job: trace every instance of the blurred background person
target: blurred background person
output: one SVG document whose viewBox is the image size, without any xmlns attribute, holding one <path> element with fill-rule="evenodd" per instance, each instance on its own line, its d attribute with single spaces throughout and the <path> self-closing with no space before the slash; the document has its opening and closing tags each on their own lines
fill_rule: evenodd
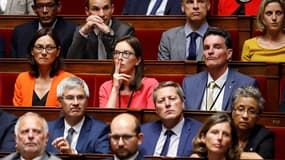
<svg viewBox="0 0 285 160">
<path fill-rule="evenodd" d="M 138 148 L 141 143 L 142 143 L 143 139 L 143 135 L 141 131 L 141 127 L 140 122 L 136 117 L 130 114 L 126 113 L 122 113 L 113 118 L 113 119 L 110 126 L 111 126 L 110 139 L 111 148 L 114 154 L 114 157 L 109 160 L 143 160 L 144 160 L 144 155 L 140 152 Z"/>
<path fill-rule="evenodd" d="M 264 106 L 264 100 L 260 92 L 257 88 L 250 86 L 241 87 L 236 90 L 233 95 L 232 102 L 233 107 L 232 113 L 232 117 L 236 126 L 239 140 L 239 145 L 242 150 L 246 152 L 256 152 L 265 159 L 274 159 L 275 149 L 275 145 L 274 140 L 275 142 L 274 133 L 263 126 L 258 124 L 257 123 L 259 117 L 263 110 Z"/>
<path fill-rule="evenodd" d="M 116 42 L 115 46 L 115 50 L 113 54 L 113 69 L 112 74 L 114 79 L 107 81 L 100 86 L 99 95 L 99 101 L 100 107 L 105 108 L 135 108 L 154 109 L 154 104 L 152 98 L 152 92 L 154 88 L 158 83 L 156 79 L 144 77 L 144 64 L 143 55 L 140 42 L 136 37 L 130 36 L 126 36 L 121 38 Z"/>
<path fill-rule="evenodd" d="M 42 117 L 36 113 L 31 112 L 27 112 L 19 118 L 16 124 L 15 129 L 15 137 L 17 152 L 14 152 L 7 156 L 1 159 L 2 160 L 61 160 L 61 159 L 50 153 L 45 150 L 48 139 L 49 134 L 48 127 L 46 120 Z"/>
<path fill-rule="evenodd" d="M 48 141 L 47 150 L 53 153 L 79 154 L 84 153 L 89 153 L 106 154 L 110 152 L 110 147 L 108 134 L 110 131 L 109 126 L 105 123 L 85 113 L 86 108 L 88 105 L 89 89 L 85 81 L 77 77 L 68 77 L 61 81 L 57 88 L 57 96 L 59 100 L 60 104 L 59 105 L 62 109 L 63 116 L 56 119 L 48 122 L 49 129 L 52 130 Z"/>
<path fill-rule="evenodd" d="M 183 13 L 181 9 L 181 4 L 182 0 L 126 0 L 125 3 L 122 13 L 124 15 L 183 15 Z"/>
<path fill-rule="evenodd" d="M 60 40 L 54 30 L 45 28 L 38 31 L 32 38 L 28 46 L 29 55 L 29 59 L 31 70 L 29 71 L 20 73 L 17 77 L 14 90 L 13 105 L 18 106 L 58 106 L 58 103 L 56 93 L 56 89 L 57 85 L 60 81 L 66 77 L 73 76 L 72 74 L 64 71 L 63 68 L 63 62 L 61 58 L 61 45 Z"/>
<path fill-rule="evenodd" d="M 241 58 L 242 61 L 260 61 L 281 62 L 285 62 L 285 19 L 284 15 L 285 9 L 285 5 L 284 0 L 263 0 L 260 5 L 257 17 L 256 16 L 257 22 L 257 29 L 262 33 L 258 36 L 245 41 L 243 46 Z"/>
<path fill-rule="evenodd" d="M 15 143 L 13 135 L 14 135 L 14 127 L 16 123 L 17 119 L 18 118 L 14 115 L 10 114 L 6 112 L 1 109 L 0 110 L 0 146 L 0 152 L 14 152 L 15 150 Z"/>
<path fill-rule="evenodd" d="M 76 28 L 76 24 L 72 22 L 64 20 L 64 18 L 57 15 L 60 13 L 62 6 L 60 0 L 34 0 L 34 5 L 32 6 L 33 10 L 37 17 L 34 21 L 23 24 L 18 25 L 14 28 L 12 37 L 11 42 L 11 58 L 26 58 L 29 53 L 28 44 L 31 40 L 33 35 L 39 30 L 43 28 L 51 28 L 57 32 L 60 38 L 62 54 L 62 57 L 65 58 L 68 49 L 72 42 L 73 34 Z"/>
<path fill-rule="evenodd" d="M 35 14 L 32 8 L 33 2 L 34 4 L 33 0 L 0 0 L 0 14 L 9 15 L 33 15 Z"/>
<path fill-rule="evenodd" d="M 218 3 L 218 16 L 225 16 L 238 15 L 255 16 L 256 16 L 258 12 L 258 7 L 256 6 L 259 6 L 262 0 L 219 0 Z"/>
<path fill-rule="evenodd" d="M 211 116 L 204 122 L 197 135 L 193 141 L 193 153 L 190 157 L 197 158 L 201 158 L 209 160 L 240 160 L 240 149 L 238 143 L 238 137 L 234 122 L 231 118 L 227 113 L 216 113 Z"/>
</svg>

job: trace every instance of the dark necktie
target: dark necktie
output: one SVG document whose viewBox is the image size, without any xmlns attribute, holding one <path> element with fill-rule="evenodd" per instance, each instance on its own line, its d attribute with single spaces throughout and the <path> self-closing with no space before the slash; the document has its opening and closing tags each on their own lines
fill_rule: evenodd
<svg viewBox="0 0 285 160">
<path fill-rule="evenodd" d="M 162 2 L 162 0 L 156 0 L 155 4 L 153 8 L 150 13 L 150 15 L 155 15 L 158 9 Z"/>
<path fill-rule="evenodd" d="M 76 131 L 72 128 L 69 128 L 67 137 L 66 138 L 66 139 L 68 142 L 70 146 L 72 141 L 73 135 L 73 133 Z"/>
<path fill-rule="evenodd" d="M 199 34 L 195 32 L 191 32 L 193 33 L 190 33 L 190 39 L 191 37 L 190 44 L 188 50 L 188 54 L 189 52 L 187 59 L 188 60 L 196 60 L 196 40 L 199 35 Z"/>
<path fill-rule="evenodd" d="M 173 131 L 169 130 L 167 130 L 164 134 L 166 137 L 165 144 L 164 142 L 163 148 L 160 154 L 160 156 L 166 156 L 168 152 L 170 141 L 171 136 L 173 135 Z"/>
</svg>

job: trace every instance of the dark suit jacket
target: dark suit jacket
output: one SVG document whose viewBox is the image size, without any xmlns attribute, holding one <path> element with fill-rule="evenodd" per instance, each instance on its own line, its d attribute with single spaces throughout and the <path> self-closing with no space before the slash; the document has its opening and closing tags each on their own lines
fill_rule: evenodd
<svg viewBox="0 0 285 160">
<path fill-rule="evenodd" d="M 38 26 L 39 22 L 40 21 L 36 20 L 35 21 L 17 26 L 15 28 L 13 32 L 13 34 L 11 42 L 11 57 L 14 58 L 20 58 L 27 57 L 28 53 L 27 48 L 32 38 L 33 34 L 35 34 L 38 30 L 39 24 Z M 64 57 L 66 57 L 66 54 L 70 45 L 71 45 L 72 41 L 73 34 L 76 28 L 76 24 L 75 24 L 71 22 L 67 21 L 60 17 L 58 17 L 57 22 L 54 29 L 58 34 L 61 41 L 63 58 Z"/>
<path fill-rule="evenodd" d="M 255 152 L 262 156 L 265 159 L 274 159 L 275 147 L 275 142 L 274 144 L 275 138 L 274 133 L 271 131 L 260 125 L 256 125 L 249 139 L 248 143 L 244 149 L 244 151 L 249 152 Z"/>
<path fill-rule="evenodd" d="M 201 125 L 201 123 L 200 122 L 193 119 L 187 118 L 185 118 L 185 121 L 182 130 L 181 137 L 179 143 L 177 152 L 177 156 L 188 157 L 191 155 L 192 151 L 192 140 L 196 135 Z M 142 131 L 144 135 L 144 138 L 142 143 L 140 147 L 140 150 L 143 155 L 153 155 L 155 150 L 156 144 L 159 138 L 162 128 L 162 122 L 159 120 L 153 122 L 147 123 L 143 125 L 142 126 Z"/>
<path fill-rule="evenodd" d="M 6 57 L 5 50 L 5 45 L 4 40 L 2 36 L 0 36 L 0 58 L 5 58 Z"/>
<path fill-rule="evenodd" d="M 98 59 L 98 42 L 97 37 L 93 31 L 89 33 L 87 38 L 83 37 L 79 32 L 79 26 L 74 34 L 74 35 L 72 43 L 68 51 L 67 58 L 76 59 Z M 112 54 L 114 49 L 114 44 L 117 39 L 126 35 L 134 35 L 134 28 L 131 26 L 114 18 L 112 18 L 112 25 L 111 27 L 114 32 L 114 35 L 104 34 L 103 33 L 102 38 L 101 38 L 105 48 L 107 54 L 107 58 L 110 59 L 112 58 Z"/>
<path fill-rule="evenodd" d="M 127 15 L 145 15 L 147 12 L 148 7 L 150 2 L 150 0 L 126 0 L 122 13 L 122 14 Z M 165 15 L 183 15 L 183 13 L 181 9 L 181 4 L 182 0 L 168 0 L 164 14 Z"/>
<path fill-rule="evenodd" d="M 0 160 L 20 160 L 21 155 L 20 154 L 19 152 L 14 152 L 5 157 Z M 50 153 L 46 152 L 42 158 L 39 160 L 60 160 L 62 159 Z"/>
<path fill-rule="evenodd" d="M 16 123 L 17 119 L 17 117 L 2 110 L 0 110 L 0 152 L 13 152 L 15 151 L 15 147 L 14 134 L 14 127 Z"/>
<path fill-rule="evenodd" d="M 109 126 L 103 122 L 100 121 L 91 116 L 90 116 L 85 115 L 85 120 L 81 129 L 76 147 L 77 152 L 80 153 L 92 153 L 105 154 L 110 152 L 109 149 L 109 136 L 108 138 L 109 130 Z M 64 135 L 64 117 L 61 117 L 61 118 L 51 121 L 48 122 L 49 132 L 50 130 L 50 135 L 47 146 L 46 150 L 52 153 L 57 154 L 60 152 L 51 144 L 53 140 Z"/>
<path fill-rule="evenodd" d="M 182 86 L 184 92 L 185 100 L 185 110 L 199 110 L 201 106 L 203 99 L 205 88 L 207 85 L 208 77 L 208 73 L 207 71 L 203 71 L 194 75 L 184 78 Z M 255 79 L 240 73 L 233 70 L 229 69 L 228 75 L 225 86 L 224 90 L 224 94 L 222 108 L 223 111 L 231 111 L 231 104 L 232 96 L 233 92 L 239 87 L 252 85 L 251 86 L 259 87 L 258 86 L 257 82 Z"/>
</svg>

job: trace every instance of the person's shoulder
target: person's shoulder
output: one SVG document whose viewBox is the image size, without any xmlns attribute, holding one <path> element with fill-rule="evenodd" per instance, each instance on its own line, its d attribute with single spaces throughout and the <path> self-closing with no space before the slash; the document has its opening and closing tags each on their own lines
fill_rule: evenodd
<svg viewBox="0 0 285 160">
<path fill-rule="evenodd" d="M 153 126 L 157 126 L 161 125 L 161 121 L 159 120 L 156 120 L 152 121 L 142 124 L 141 128 L 142 126 L 142 130 L 146 129 L 153 128 Z"/>
<path fill-rule="evenodd" d="M 47 122 L 48 123 L 48 127 L 51 128 L 58 127 L 59 125 L 59 123 L 63 123 L 64 121 L 63 122 L 63 117 L 59 117 L 59 118 L 54 119 Z"/>
<path fill-rule="evenodd" d="M 195 119 L 191 118 L 185 118 L 185 123 L 188 123 L 192 125 L 200 127 L 202 124 L 201 122 Z"/>
<path fill-rule="evenodd" d="M 247 75 L 234 70 L 233 69 L 229 69 L 229 73 L 233 75 L 233 77 L 246 80 L 255 81 L 255 79 Z"/>
<path fill-rule="evenodd" d="M 33 22 L 29 22 L 22 24 L 18 24 L 20 25 L 15 26 L 14 31 L 17 30 L 21 30 L 25 29 L 30 28 L 36 24 L 38 22 L 35 21 L 31 21 Z"/>
<path fill-rule="evenodd" d="M 27 80 L 33 78 L 29 72 L 27 71 L 23 72 L 22 72 L 18 74 L 17 79 L 19 80 L 23 80 L 21 81 Z"/>
<path fill-rule="evenodd" d="M 145 77 L 142 79 L 144 85 L 151 85 L 151 86 L 155 84 L 155 85 L 159 83 L 158 82 L 155 78 Z"/>
<path fill-rule="evenodd" d="M 192 75 L 186 76 L 184 79 L 184 81 L 194 81 L 201 78 L 202 77 L 207 76 L 208 72 L 207 71 L 203 71 Z"/>
<path fill-rule="evenodd" d="M 130 25 L 129 24 L 118 19 L 114 17 L 112 17 L 112 22 L 113 24 L 117 24 L 121 26 L 119 27 L 134 27 Z"/>
<path fill-rule="evenodd" d="M 56 156 L 56 155 L 53 154 L 48 152 L 47 155 L 48 153 L 48 158 L 45 160 L 63 160 L 61 158 Z"/>
<path fill-rule="evenodd" d="M 6 121 L 4 122 L 11 121 L 16 121 L 17 119 L 18 118 L 14 115 L 2 110 L 1 108 L 0 110 L 0 118 L 1 122 Z"/>
<path fill-rule="evenodd" d="M 244 44 L 248 44 L 257 43 L 257 37 L 252 37 L 254 38 L 250 38 L 246 40 L 245 40 Z"/>
<path fill-rule="evenodd" d="M 176 33 L 182 31 L 184 31 L 184 26 L 176 26 L 178 27 L 174 27 L 169 29 L 165 31 L 164 30 L 164 34 L 171 34 Z"/>
<path fill-rule="evenodd" d="M 57 16 L 57 19 L 58 23 L 65 23 L 69 25 L 71 25 L 75 27 L 77 26 L 74 22 L 67 20 L 60 16 Z"/>
<path fill-rule="evenodd" d="M 98 125 L 103 127 L 108 126 L 108 124 L 102 121 L 91 115 L 85 115 L 86 120 L 91 122 L 93 125 L 93 126 L 97 128 L 98 126 Z"/>
</svg>

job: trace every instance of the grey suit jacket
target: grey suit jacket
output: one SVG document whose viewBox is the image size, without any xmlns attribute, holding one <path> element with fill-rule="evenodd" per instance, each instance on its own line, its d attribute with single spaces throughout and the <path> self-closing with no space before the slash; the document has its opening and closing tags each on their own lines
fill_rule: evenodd
<svg viewBox="0 0 285 160">
<path fill-rule="evenodd" d="M 32 8 L 33 2 L 33 0 L 7 0 L 7 3 L 5 11 L 2 13 L 0 14 L 11 15 L 35 15 L 35 14 Z"/>
<path fill-rule="evenodd" d="M 158 60 L 185 60 L 187 59 L 186 54 L 186 37 L 185 32 L 184 25 L 182 26 L 176 27 L 166 31 L 162 34 L 162 38 L 161 38 L 159 47 L 158 56 Z M 203 50 L 202 41 L 200 44 L 199 50 L 196 52 L 198 53 L 196 59 L 196 60 L 201 61 L 203 58 Z"/>
<path fill-rule="evenodd" d="M 1 160 L 20 160 L 20 156 L 21 156 L 19 152 L 14 152 L 0 159 Z M 45 152 L 44 156 L 39 160 L 60 160 L 62 159 L 48 152 Z"/>
<path fill-rule="evenodd" d="M 79 32 L 79 26 L 74 33 L 73 40 L 67 54 L 67 58 L 72 59 L 98 59 L 98 39 L 94 32 L 93 31 L 88 34 L 87 38 L 83 37 Z M 107 54 L 107 59 L 111 59 L 112 57 L 113 52 L 114 48 L 114 44 L 117 39 L 126 35 L 134 35 L 134 28 L 131 26 L 114 18 L 112 18 L 112 24 L 111 29 L 114 31 L 114 35 L 103 34 L 101 38 L 102 41 L 106 52 Z"/>
</svg>

